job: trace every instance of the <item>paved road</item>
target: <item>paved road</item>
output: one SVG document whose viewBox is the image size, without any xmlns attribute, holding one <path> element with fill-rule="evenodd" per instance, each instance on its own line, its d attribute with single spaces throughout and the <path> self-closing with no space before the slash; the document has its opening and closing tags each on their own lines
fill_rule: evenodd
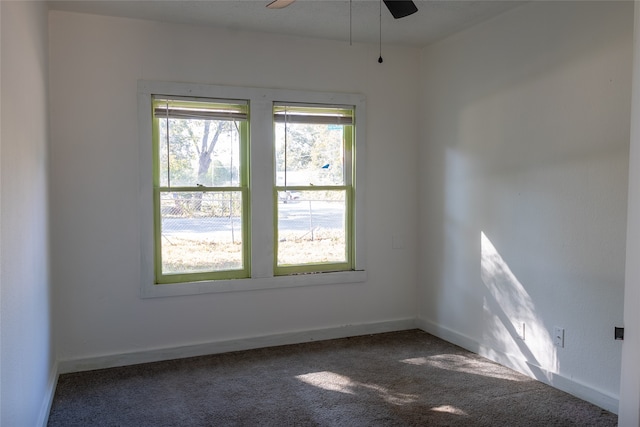
<svg viewBox="0 0 640 427">
<path fill-rule="evenodd" d="M 278 206 L 280 214 L 279 226 L 282 231 L 304 231 L 312 228 L 333 229 L 338 230 L 342 229 L 344 223 L 343 214 L 343 204 L 339 202 L 314 202 L 303 201 L 285 204 L 281 202 Z M 162 232 L 164 236 L 183 236 L 195 234 L 202 238 L 220 236 L 221 232 L 228 235 L 232 230 L 239 234 L 241 230 L 240 218 L 210 218 L 164 218 Z"/>
</svg>

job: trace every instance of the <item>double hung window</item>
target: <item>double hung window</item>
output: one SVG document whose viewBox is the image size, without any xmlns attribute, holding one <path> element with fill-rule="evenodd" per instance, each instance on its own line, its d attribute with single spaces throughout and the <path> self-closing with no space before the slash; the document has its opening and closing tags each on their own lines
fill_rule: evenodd
<svg viewBox="0 0 640 427">
<path fill-rule="evenodd" d="M 211 279 L 249 277 L 249 260 L 245 242 L 248 236 L 248 179 L 246 163 L 248 135 L 248 102 L 205 99 L 189 99 L 161 96 L 153 96 L 153 108 L 155 268 L 156 283 L 171 283 Z"/>
<path fill-rule="evenodd" d="M 353 134 L 353 106 L 308 105 L 276 103 L 274 107 L 275 147 L 277 226 L 276 274 L 303 272 L 334 271 L 348 270 L 352 268 L 352 216 L 353 212 L 352 193 L 353 152 L 352 148 Z"/>
</svg>

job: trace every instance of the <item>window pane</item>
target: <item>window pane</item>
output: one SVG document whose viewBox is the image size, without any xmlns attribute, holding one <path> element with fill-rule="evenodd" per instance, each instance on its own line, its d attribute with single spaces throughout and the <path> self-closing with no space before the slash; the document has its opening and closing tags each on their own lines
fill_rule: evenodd
<svg viewBox="0 0 640 427">
<path fill-rule="evenodd" d="M 161 192 L 161 219 L 160 238 L 162 254 L 162 274 L 178 274 L 243 269 L 242 216 L 242 192 Z"/>
<path fill-rule="evenodd" d="M 239 122 L 224 120 L 207 120 L 164 118 L 159 118 L 159 149 L 160 185 L 164 187 L 173 187 L 202 185 L 207 186 L 239 186 L 240 141 Z M 167 130 L 169 137 L 167 141 Z"/>
<path fill-rule="evenodd" d="M 344 149 L 343 145 L 344 137 L 344 125 L 332 124 L 276 123 L 275 130 L 276 175 L 277 175 L 276 185 L 280 186 L 337 185 L 344 185 Z"/>
<path fill-rule="evenodd" d="M 279 266 L 327 263 L 347 263 L 346 190 L 336 190 L 334 191 L 313 191 L 289 192 L 290 196 L 285 198 L 279 197 L 278 204 L 278 245 L 277 262 Z"/>
</svg>

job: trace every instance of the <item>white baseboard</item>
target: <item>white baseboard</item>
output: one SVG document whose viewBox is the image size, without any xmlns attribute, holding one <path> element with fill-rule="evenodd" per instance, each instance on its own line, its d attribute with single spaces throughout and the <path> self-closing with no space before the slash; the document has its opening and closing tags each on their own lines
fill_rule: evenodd
<svg viewBox="0 0 640 427">
<path fill-rule="evenodd" d="M 55 362 L 51 371 L 50 374 L 47 385 L 47 389 L 38 418 L 37 426 L 46 427 L 48 423 L 49 416 L 55 393 L 56 388 L 59 375 L 58 372 L 58 364 L 59 363 Z"/>
<path fill-rule="evenodd" d="M 618 414 L 619 398 L 596 389 L 591 386 L 581 383 L 532 364 L 526 360 L 485 346 L 470 337 L 439 325 L 428 320 L 417 318 L 416 327 L 426 332 L 507 367 L 515 370 L 551 386 L 609 411 Z"/>
<path fill-rule="evenodd" d="M 59 374 L 108 368 L 175 359 L 267 347 L 357 336 L 413 329 L 416 328 L 414 317 L 396 320 L 354 325 L 350 325 L 312 330 L 291 332 L 238 339 L 195 344 L 184 346 L 146 350 L 121 354 L 113 354 L 94 357 L 65 360 L 59 360 L 58 369 Z"/>
</svg>

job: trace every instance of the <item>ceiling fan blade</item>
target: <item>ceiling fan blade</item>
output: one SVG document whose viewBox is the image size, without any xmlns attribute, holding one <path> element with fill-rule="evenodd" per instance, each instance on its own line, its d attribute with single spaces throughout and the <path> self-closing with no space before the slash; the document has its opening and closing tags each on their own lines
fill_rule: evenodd
<svg viewBox="0 0 640 427">
<path fill-rule="evenodd" d="M 280 9 L 284 8 L 288 6 L 296 0 L 275 0 L 266 5 L 267 8 L 272 9 Z"/>
<path fill-rule="evenodd" d="M 417 7 L 412 0 L 383 0 L 386 6 L 394 18 L 396 19 L 408 16 L 418 11 Z"/>
</svg>

